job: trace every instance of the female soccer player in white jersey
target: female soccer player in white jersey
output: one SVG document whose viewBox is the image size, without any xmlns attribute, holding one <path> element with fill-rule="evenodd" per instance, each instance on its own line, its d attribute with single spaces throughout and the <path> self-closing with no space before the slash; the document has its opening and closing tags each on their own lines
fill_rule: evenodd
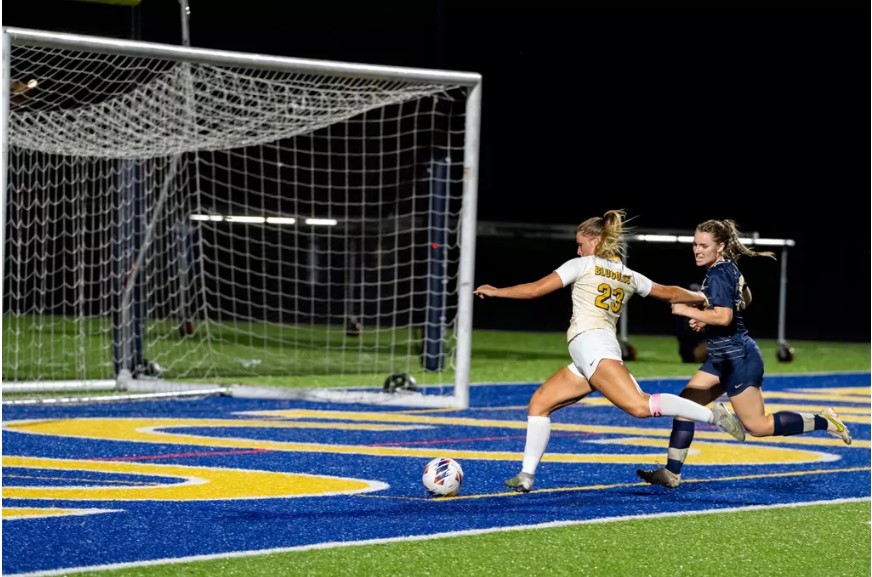
<svg viewBox="0 0 872 577">
<path fill-rule="evenodd" d="M 521 299 L 538 298 L 572 284 L 573 314 L 567 336 L 572 363 L 559 370 L 537 389 L 529 403 L 526 441 L 521 473 L 505 482 L 506 486 L 520 492 L 528 492 L 533 486 L 535 473 L 550 438 L 550 416 L 554 411 L 577 402 L 595 390 L 599 392 L 617 407 L 638 418 L 675 416 L 716 425 L 741 441 L 745 435 L 734 416 L 720 403 L 712 409 L 671 394 L 645 394 L 622 362 L 621 350 L 616 334 L 617 320 L 632 295 L 651 296 L 672 303 L 705 305 L 704 295 L 676 286 L 662 286 L 625 266 L 621 261 L 625 218 L 624 210 L 611 210 L 603 216 L 587 219 L 576 228 L 577 257 L 566 262 L 553 272 L 537 281 L 504 288 L 482 285 L 473 291 L 476 296 Z"/>
<path fill-rule="evenodd" d="M 673 305 L 673 314 L 689 318 L 693 330 L 706 330 L 708 357 L 683 390 L 680 396 L 705 405 L 726 393 L 740 422 L 751 435 L 756 437 L 793 435 L 822 430 L 840 438 L 846 445 L 851 443 L 850 433 L 831 407 L 817 414 L 783 411 L 766 414 L 761 389 L 763 381 L 764 363 L 757 344 L 749 335 L 744 323 L 743 311 L 750 302 L 751 294 L 736 263 L 741 256 L 775 256 L 770 252 L 756 252 L 741 244 L 735 222 L 730 220 L 708 220 L 698 225 L 694 235 L 693 249 L 696 265 L 707 268 L 702 287 L 710 306 L 700 309 L 680 304 Z M 694 435 L 694 423 L 680 418 L 674 419 L 668 450 L 666 466 L 651 471 L 637 470 L 638 475 L 647 482 L 673 488 L 680 484 L 680 473 Z"/>
</svg>

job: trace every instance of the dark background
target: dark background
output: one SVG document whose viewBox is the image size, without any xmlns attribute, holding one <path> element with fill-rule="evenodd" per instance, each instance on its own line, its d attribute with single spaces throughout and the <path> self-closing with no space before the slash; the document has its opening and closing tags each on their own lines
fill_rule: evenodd
<svg viewBox="0 0 872 577">
<path fill-rule="evenodd" d="M 688 230 L 708 218 L 733 218 L 743 231 L 797 241 L 788 256 L 787 339 L 870 341 L 869 141 L 870 64 L 869 11 L 733 10 L 682 12 L 580 10 L 549 11 L 541 2 L 481 10 L 457 0 L 348 3 L 326 0 L 316 3 L 250 1 L 229 3 L 191 0 L 190 30 L 192 46 L 290 56 L 480 72 L 484 77 L 478 219 L 572 225 L 613 208 L 625 208 L 639 228 Z M 3 25 L 180 44 L 180 8 L 176 0 L 144 0 L 134 8 L 68 0 L 4 3 Z M 511 284 L 538 279 L 575 254 L 574 238 L 560 241 L 478 238 L 476 283 Z M 475 327 L 564 330 L 571 312 L 568 294 L 559 292 L 534 302 L 476 301 Z M 748 320 L 753 335 L 772 338 L 776 331 L 780 263 L 758 258 L 739 262 L 756 296 Z M 633 246 L 628 264 L 663 284 L 699 282 L 703 272 L 694 266 L 689 246 Z M 667 306 L 633 301 L 629 318 L 631 332 L 662 333 L 673 330 Z"/>
</svg>

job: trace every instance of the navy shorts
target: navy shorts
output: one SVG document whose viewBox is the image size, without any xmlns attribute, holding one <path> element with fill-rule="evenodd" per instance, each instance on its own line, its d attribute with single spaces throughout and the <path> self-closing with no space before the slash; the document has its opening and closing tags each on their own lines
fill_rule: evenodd
<svg viewBox="0 0 872 577">
<path fill-rule="evenodd" d="M 730 397 L 737 395 L 750 386 L 761 387 L 763 382 L 764 366 L 762 355 L 756 343 L 750 339 L 746 339 L 743 357 L 724 360 L 712 360 L 710 356 L 698 370 L 717 376 L 726 393 Z"/>
</svg>

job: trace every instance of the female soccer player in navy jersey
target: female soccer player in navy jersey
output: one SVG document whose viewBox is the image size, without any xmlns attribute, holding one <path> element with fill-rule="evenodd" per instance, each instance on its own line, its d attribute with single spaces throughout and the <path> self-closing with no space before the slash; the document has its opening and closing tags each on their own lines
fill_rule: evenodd
<svg viewBox="0 0 872 577">
<path fill-rule="evenodd" d="M 764 365 L 758 345 L 749 335 L 744 323 L 743 311 L 750 302 L 751 294 L 736 263 L 741 256 L 775 256 L 770 252 L 756 252 L 741 244 L 735 222 L 728 220 L 708 220 L 697 226 L 694 236 L 693 249 L 696 264 L 707 268 L 702 288 L 710 304 L 702 309 L 684 304 L 673 304 L 673 314 L 688 318 L 693 329 L 707 332 L 707 359 L 684 388 L 681 397 L 706 405 L 726 393 L 739 420 L 751 435 L 757 437 L 794 435 L 821 430 L 840 438 L 846 445 L 851 443 L 850 433 L 833 409 L 828 407 L 817 414 L 783 411 L 766 414 L 761 389 L 763 383 Z M 647 482 L 673 488 L 680 484 L 680 473 L 694 435 L 694 423 L 678 416 L 674 421 L 668 449 L 666 466 L 651 471 L 637 470 L 638 475 Z"/>
<path fill-rule="evenodd" d="M 506 481 L 507 486 L 521 493 L 532 489 L 535 473 L 550 438 L 550 414 L 556 410 L 574 403 L 596 390 L 618 407 L 638 418 L 676 416 L 716 425 L 740 440 L 744 440 L 744 432 L 734 416 L 720 403 L 711 409 L 671 394 L 645 394 L 622 362 L 621 350 L 616 334 L 616 323 L 630 297 L 636 293 L 674 303 L 705 304 L 704 295 L 676 286 L 663 286 L 626 267 L 621 259 L 625 212 L 613 209 L 603 216 L 587 219 L 577 227 L 576 237 L 578 257 L 566 262 L 553 272 L 537 281 L 504 288 L 482 285 L 473 292 L 476 296 L 521 299 L 538 298 L 572 284 L 573 315 L 567 335 L 572 363 L 559 370 L 537 389 L 529 402 L 526 445 L 520 474 Z"/>
</svg>

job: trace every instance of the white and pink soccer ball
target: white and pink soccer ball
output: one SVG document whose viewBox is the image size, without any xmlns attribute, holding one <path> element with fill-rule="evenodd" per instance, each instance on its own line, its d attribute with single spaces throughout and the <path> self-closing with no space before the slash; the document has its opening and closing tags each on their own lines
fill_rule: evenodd
<svg viewBox="0 0 872 577">
<path fill-rule="evenodd" d="M 431 496 L 442 497 L 448 497 L 456 495 L 460 491 L 463 480 L 463 471 L 459 463 L 452 459 L 451 458 L 436 458 L 427 463 L 423 471 L 422 480 L 424 487 Z"/>
</svg>

